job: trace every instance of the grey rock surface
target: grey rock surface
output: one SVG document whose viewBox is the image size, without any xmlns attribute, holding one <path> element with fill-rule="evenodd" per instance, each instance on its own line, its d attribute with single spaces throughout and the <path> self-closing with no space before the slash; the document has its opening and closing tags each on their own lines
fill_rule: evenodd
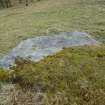
<svg viewBox="0 0 105 105">
<path fill-rule="evenodd" d="M 64 48 L 67 48 L 75 46 L 90 45 L 96 44 L 97 42 L 96 40 L 86 33 L 78 32 L 61 32 L 58 34 L 46 36 L 42 36 L 29 39 L 25 40 L 24 40 L 18 45 L 9 52 L 8 55 L 4 56 L 1 60 L 0 58 L 0 67 L 7 68 L 8 68 L 13 65 L 14 65 L 14 62 L 17 57 L 27 58 L 33 61 L 37 62 L 44 58 L 46 56 L 51 55 L 60 51 Z"/>
</svg>

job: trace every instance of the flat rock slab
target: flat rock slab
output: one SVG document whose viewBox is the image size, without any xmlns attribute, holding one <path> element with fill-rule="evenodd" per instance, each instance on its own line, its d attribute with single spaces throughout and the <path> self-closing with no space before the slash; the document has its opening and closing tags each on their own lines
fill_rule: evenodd
<svg viewBox="0 0 105 105">
<path fill-rule="evenodd" d="M 27 58 L 33 61 L 37 62 L 44 58 L 46 56 L 51 55 L 60 51 L 64 48 L 67 48 L 75 46 L 90 45 L 96 44 L 97 42 L 96 40 L 91 37 L 91 36 L 86 33 L 78 32 L 60 32 L 59 34 L 55 34 L 55 35 L 52 34 L 48 36 L 41 36 L 25 40 L 22 41 L 17 47 L 13 48 L 11 52 L 7 55 L 3 57 L 0 61 L 0 67 L 6 68 L 10 68 L 9 67 L 14 65 L 14 62 L 17 57 L 26 58 Z"/>
</svg>

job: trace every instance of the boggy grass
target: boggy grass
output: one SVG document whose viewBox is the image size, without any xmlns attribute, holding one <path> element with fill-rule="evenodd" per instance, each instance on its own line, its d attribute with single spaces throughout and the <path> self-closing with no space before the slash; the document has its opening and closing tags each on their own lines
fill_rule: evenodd
<svg viewBox="0 0 105 105">
<path fill-rule="evenodd" d="M 78 47 L 67 49 L 65 49 L 61 52 L 52 56 L 50 56 L 38 63 L 34 63 L 30 61 L 19 59 L 16 60 L 17 67 L 10 68 L 14 70 L 15 71 L 11 74 L 10 78 L 15 84 L 19 84 L 22 89 L 26 92 L 25 95 L 30 89 L 30 94 L 35 94 L 39 93 L 43 94 L 40 97 L 39 102 L 41 102 L 45 105 L 101 105 L 105 103 L 105 76 L 105 48 L 99 47 L 92 47 L 87 46 L 83 47 Z"/>
</svg>

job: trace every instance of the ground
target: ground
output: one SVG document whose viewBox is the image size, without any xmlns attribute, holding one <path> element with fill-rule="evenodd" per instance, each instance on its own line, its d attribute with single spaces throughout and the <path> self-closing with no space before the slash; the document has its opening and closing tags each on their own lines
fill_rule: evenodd
<svg viewBox="0 0 105 105">
<path fill-rule="evenodd" d="M 42 1 L 33 3 L 35 4 L 31 4 L 28 7 L 20 6 L 13 7 L 9 9 L 4 9 L 0 11 L 0 53 L 1 55 L 8 52 L 9 50 L 18 44 L 21 40 L 26 39 L 29 37 L 34 37 L 38 35 L 46 35 L 51 32 L 68 31 L 80 31 L 87 32 L 92 35 L 97 37 L 99 41 L 100 40 L 105 41 L 105 32 L 104 28 L 105 24 L 104 25 L 105 19 L 104 21 L 105 16 L 104 11 L 105 13 L 105 3 L 101 0 L 87 0 L 89 1 L 83 0 L 44 0 Z"/>
<path fill-rule="evenodd" d="M 21 97 L 16 96 L 18 101 L 22 103 L 17 105 L 77 105 L 104 105 L 105 101 L 105 19 L 104 21 L 105 16 L 104 11 L 105 13 L 105 2 L 102 0 L 42 0 L 42 1 L 32 4 L 28 7 L 18 6 L 7 9 L 0 10 L 0 55 L 7 53 L 12 48 L 22 40 L 39 35 L 49 35 L 49 33 L 53 33 L 63 31 L 80 31 L 87 32 L 103 44 L 92 46 L 88 46 L 76 47 L 65 49 L 63 51 L 52 56 L 47 57 L 39 63 L 36 63 L 29 61 L 21 59 L 16 59 L 17 66 L 10 69 L 10 71 L 6 71 L 0 70 L 0 79 L 4 82 L 15 83 L 17 87 L 21 92 Z M 37 93 L 42 94 L 35 100 L 31 100 Z M 28 103 L 25 103 L 25 100 L 27 99 Z M 14 105 L 17 102 L 12 102 Z M 12 95 L 14 99 L 15 95 Z M 22 97 L 27 96 L 24 98 Z M 37 103 L 32 102 L 34 101 Z M 16 93 L 17 95 L 17 90 Z"/>
</svg>

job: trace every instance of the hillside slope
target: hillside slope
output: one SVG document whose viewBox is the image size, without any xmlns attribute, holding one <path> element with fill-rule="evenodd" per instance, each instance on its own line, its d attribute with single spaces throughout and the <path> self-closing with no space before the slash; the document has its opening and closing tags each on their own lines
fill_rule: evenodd
<svg viewBox="0 0 105 105">
<path fill-rule="evenodd" d="M 19 5 L 20 6 L 15 6 L 11 8 L 7 9 L 4 9 L 0 10 L 0 55 L 3 55 L 1 54 L 6 53 L 23 39 L 25 39 L 29 37 L 34 37 L 38 35 L 45 35 L 51 32 L 68 31 L 84 31 L 88 32 L 93 35 L 94 35 L 99 39 L 103 41 L 105 41 L 105 31 L 104 26 L 105 28 L 104 20 L 105 16 L 104 11 L 105 9 L 104 2 L 96 0 L 51 0 L 42 0 L 42 1 L 31 4 L 27 7 Z"/>
</svg>

